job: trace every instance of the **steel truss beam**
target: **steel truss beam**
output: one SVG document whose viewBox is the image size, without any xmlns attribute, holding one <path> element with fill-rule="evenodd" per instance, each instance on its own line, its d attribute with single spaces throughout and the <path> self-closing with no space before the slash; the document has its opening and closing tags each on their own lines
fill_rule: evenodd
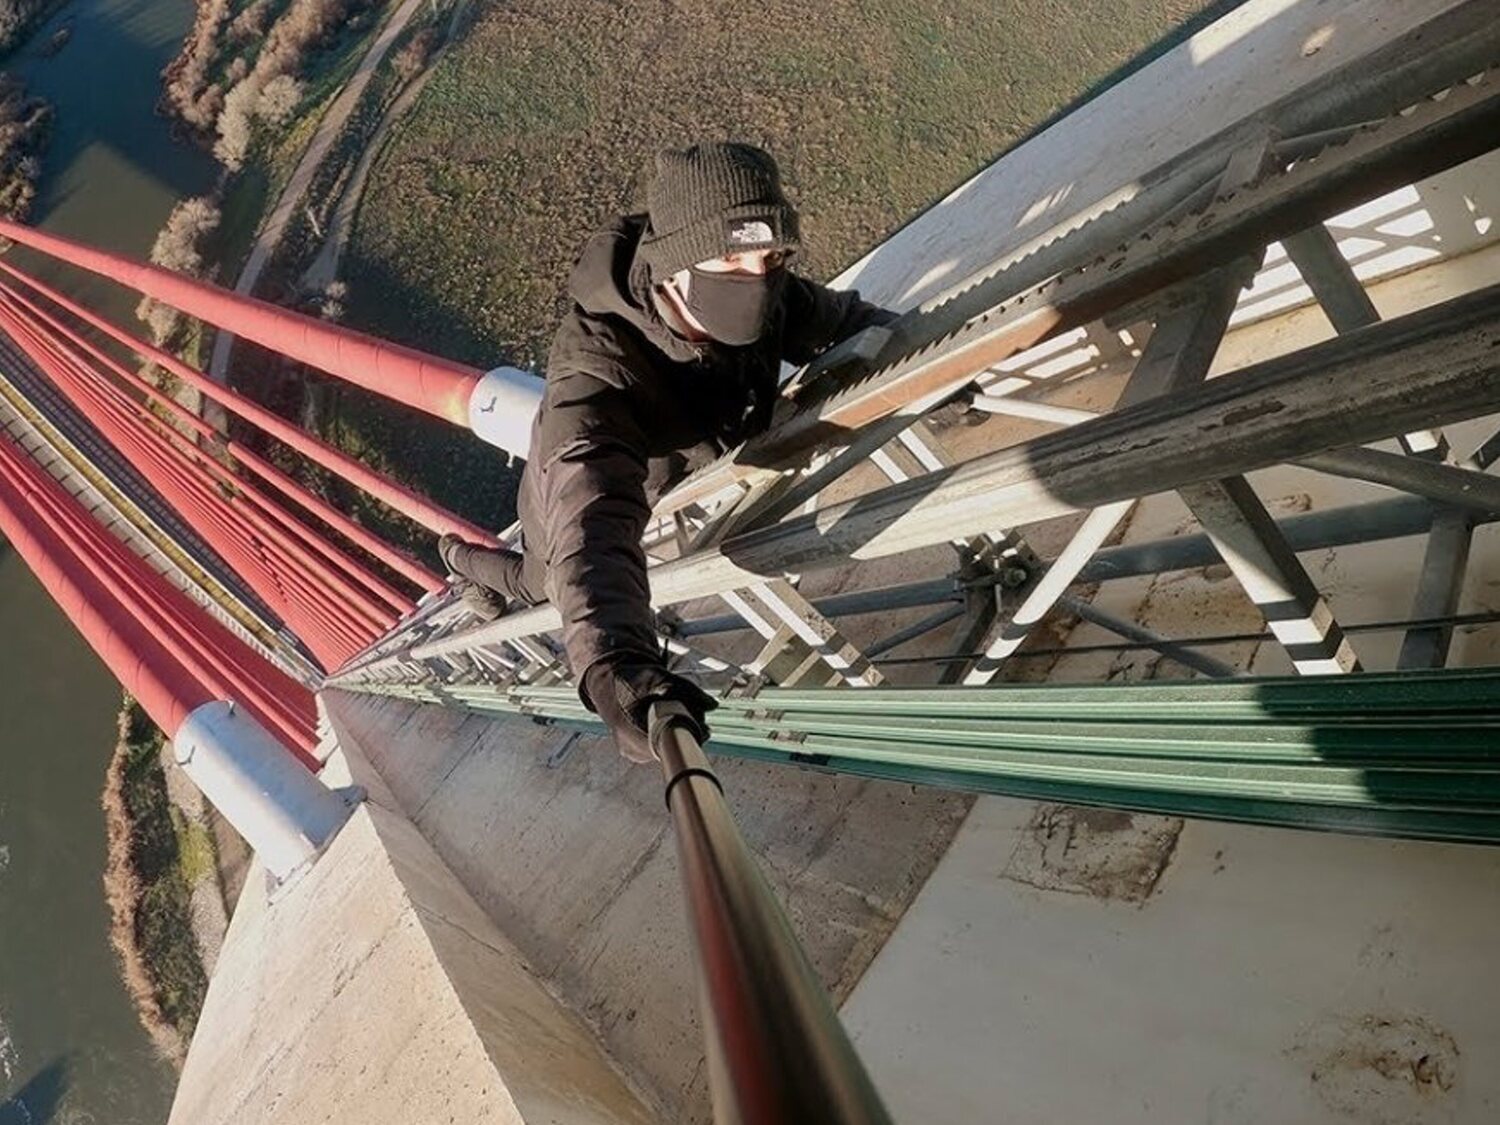
<svg viewBox="0 0 1500 1125">
<path fill-rule="evenodd" d="M 1434 517 L 1435 506 L 1417 497 L 1401 497 L 1282 517 L 1276 521 L 1291 548 L 1300 553 L 1353 544 L 1376 542 L 1427 533 Z M 1190 534 L 1144 543 L 1123 545 L 1102 550 L 1081 573 L 1080 582 L 1099 582 L 1210 565 L 1218 558 L 1207 536 Z M 1500 519 L 1500 512 L 1478 517 L 1481 523 Z"/>
<path fill-rule="evenodd" d="M 1049 647 L 1029 648 L 1015 655 L 1014 659 L 1041 659 L 1109 653 L 1122 653 L 1150 649 L 1169 655 L 1168 646 L 1178 646 L 1184 653 L 1199 655 L 1198 649 L 1211 646 L 1274 642 L 1275 635 L 1265 630 L 1232 633 L 1198 634 L 1174 638 L 1163 638 L 1147 630 L 1140 630 L 1141 636 L 1133 639 L 1124 627 L 1117 630 L 1125 640 Z M 1352 635 L 1404 632 L 1415 629 L 1438 628 L 1469 629 L 1500 624 L 1500 611 L 1483 611 L 1428 618 L 1410 618 L 1344 623 L 1345 632 Z M 957 654 L 950 656 L 882 657 L 874 662 L 881 666 L 930 665 L 958 662 L 970 659 L 979 654 Z M 1072 612 L 1071 599 L 1065 598 L 1059 604 Z M 1252 679 L 1230 667 L 1228 675 Z M 1107 629 L 1116 628 L 1109 621 L 1101 620 L 1098 624 Z M 1087 620 L 1094 620 L 1089 614 L 1079 612 L 1079 616 Z"/>
<path fill-rule="evenodd" d="M 650 577 L 656 604 L 673 604 L 848 560 L 877 558 L 1002 526 L 1016 526 L 1299 459 L 1332 447 L 1367 442 L 1500 409 L 1500 287 L 1494 287 L 1283 357 L 1264 362 L 1186 392 L 1150 402 L 766 528 L 731 537 L 714 549 L 655 567 Z M 540 607 L 410 651 L 419 658 L 558 628 L 559 621 L 552 607 Z M 1352 407 L 1343 391 L 1357 375 L 1363 394 Z"/>
<path fill-rule="evenodd" d="M 1377 323 L 1381 318 L 1370 297 L 1324 224 L 1320 222 L 1285 238 L 1282 245 L 1338 334 L 1346 334 Z M 1402 448 L 1410 455 L 1428 456 L 1440 462 L 1447 454 L 1447 446 L 1442 434 L 1428 429 L 1401 436 Z"/>
<path fill-rule="evenodd" d="M 1039 569 L 1040 561 L 1025 540 L 1015 531 L 1001 530 L 993 533 L 956 539 L 951 542 L 958 554 L 960 575 L 965 579 L 963 590 L 963 621 L 953 641 L 953 651 L 966 652 L 978 645 L 990 631 L 1000 608 L 1001 584 L 984 583 L 979 580 L 1013 564 L 1029 575 Z M 923 474 L 953 467 L 956 463 L 925 421 L 919 420 L 897 434 L 896 444 L 908 452 Z M 912 478 L 892 461 L 876 462 L 892 483 L 902 483 Z M 958 683 L 964 679 L 965 669 L 960 665 L 951 665 L 941 670 L 940 683 Z"/>
<path fill-rule="evenodd" d="M 791 416 L 672 494 L 655 512 L 681 556 L 651 569 L 653 600 L 663 606 L 721 594 L 736 616 L 662 624 L 667 649 L 710 675 L 746 680 L 746 671 L 818 690 L 763 689 L 726 699 L 714 719 L 715 751 L 856 775 L 1028 797 L 1273 824 L 1487 842 L 1500 840 L 1500 672 L 1348 677 L 1087 688 L 822 690 L 826 686 L 881 683 L 874 657 L 968 613 L 970 626 L 996 609 L 998 575 L 973 566 L 947 579 L 807 601 L 791 576 L 847 561 L 878 558 L 946 542 L 972 545 L 993 530 L 1088 511 L 1079 534 L 1030 588 L 970 679 L 983 681 L 1055 605 L 1212 677 L 1234 677 L 1231 666 L 1068 596 L 1068 585 L 1226 560 L 1301 672 L 1357 670 L 1357 660 L 1295 551 L 1431 531 L 1400 668 L 1442 665 L 1449 645 L 1472 527 L 1500 516 L 1500 490 L 1481 472 L 1500 450 L 1500 435 L 1455 466 L 1436 426 L 1500 409 L 1500 286 L 1384 324 L 1319 221 L 1489 149 L 1500 132 L 1500 96 L 1490 75 L 1380 121 L 1442 82 L 1500 57 L 1500 31 L 1481 3 L 1464 3 L 1423 29 L 1426 56 L 1405 44 L 1375 76 L 1338 75 L 1314 99 L 1275 107 L 1254 129 L 1189 154 L 1136 205 L 1030 254 L 900 323 L 871 376 L 840 387 L 810 368 Z M 1065 331 L 1142 307 L 1172 286 L 1187 309 L 1157 320 L 1146 352 L 1114 413 L 1085 420 L 1081 411 L 1030 411 L 1069 429 L 955 465 L 924 430 L 920 418 L 1001 360 Z M 595 722 L 562 679 L 548 606 L 474 629 L 434 630 L 391 656 L 387 645 L 333 683 L 410 698 L 586 725 Z M 1279 237 L 1344 336 L 1201 385 L 1237 295 L 1223 268 Z M 1275 521 L 1243 475 L 1284 462 L 1379 482 L 1415 495 Z M 1162 543 L 1103 548 L 1109 534 L 1141 496 L 1177 490 L 1206 530 Z M 936 612 L 860 652 L 828 617 L 900 606 L 937 605 Z M 703 658 L 683 641 L 742 623 L 768 639 L 760 658 L 746 669 Z M 809 512 L 828 485 L 870 460 L 895 483 L 863 496 Z M 1426 461 L 1356 447 L 1395 436 Z M 918 657 L 962 675 L 975 639 L 953 657 Z M 1246 186 L 1268 153 L 1284 166 Z"/>
<path fill-rule="evenodd" d="M 884 677 L 845 636 L 786 580 L 778 579 L 723 594 L 725 600 L 771 642 L 756 665 L 767 665 L 794 639 L 832 671 L 835 677 L 852 687 L 873 687 L 884 683 Z M 804 677 L 810 670 L 811 664 L 805 661 L 794 670 Z"/>
<path fill-rule="evenodd" d="M 1165 638 L 1133 622 L 1124 620 L 1092 604 L 1073 597 L 1064 595 L 1058 599 L 1058 606 L 1064 610 L 1114 633 L 1140 646 L 1151 649 L 1170 659 L 1213 678 L 1232 678 L 1240 674 L 1234 667 L 1191 648 L 1191 640 L 1182 641 Z"/>
<path fill-rule="evenodd" d="M 1450 504 L 1438 508 L 1432 522 L 1412 609 L 1413 617 L 1419 619 L 1454 615 L 1461 600 L 1474 530 L 1482 518 L 1489 515 L 1468 505 Z M 1453 634 L 1452 625 L 1411 628 L 1406 635 L 1396 664 L 1399 669 L 1439 668 L 1446 665 Z M 1483 475 L 1489 463 L 1487 442 L 1453 471 L 1487 482 L 1493 479 Z"/>
<path fill-rule="evenodd" d="M 1178 491 L 1247 594 L 1259 608 L 1300 674 L 1322 674 L 1359 671 L 1359 663 L 1327 604 L 1242 475 L 1190 485 Z"/>
<path fill-rule="evenodd" d="M 1360 447 L 1350 447 L 1326 452 L 1298 460 L 1297 464 L 1328 474 L 1375 483 L 1438 501 L 1443 505 L 1479 513 L 1500 511 L 1500 479 L 1486 475 L 1478 469 L 1434 462 L 1407 455 Z M 1448 444 L 1440 431 L 1425 431 L 1439 440 L 1445 450 Z"/>
<path fill-rule="evenodd" d="M 1137 190 L 1080 224 L 1074 219 L 1047 230 L 921 307 L 923 319 L 931 318 L 938 333 L 951 331 L 1032 286 L 1107 253 L 1146 230 L 1199 211 L 1212 197 L 1230 154 L 1242 148 L 1247 138 L 1269 131 L 1275 139 L 1274 154 L 1287 164 L 1316 157 L 1447 85 L 1494 67 L 1500 59 L 1500 22 L 1495 21 L 1492 0 L 1468 0 L 1370 54 L 1326 74 L 1258 113 L 1253 121 L 1210 138 L 1144 177 Z"/>
<path fill-rule="evenodd" d="M 1434 506 L 1417 497 L 1401 497 L 1282 517 L 1275 521 L 1289 546 L 1299 553 L 1425 534 L 1434 520 Z M 1088 561 L 1077 580 L 1084 584 L 1156 574 L 1210 565 L 1220 558 L 1206 534 L 1186 534 L 1153 541 L 1104 548 Z M 961 584 L 952 576 L 829 596 L 813 601 L 819 611 L 830 617 L 936 605 L 961 600 Z M 743 620 L 734 614 L 675 622 L 673 627 L 678 636 L 689 637 L 728 632 L 743 627 Z M 1477 524 L 1492 522 L 1500 516 L 1494 512 L 1475 515 Z"/>
<path fill-rule="evenodd" d="M 880 372 L 831 395 L 810 371 L 800 412 L 676 492 L 656 513 L 676 525 L 681 557 L 652 569 L 652 588 L 658 605 L 758 588 L 790 591 L 778 614 L 756 599 L 772 638 L 798 635 L 793 618 L 864 683 L 881 675 L 816 608 L 781 577 L 847 559 L 874 558 L 1093 507 L 1120 507 L 1163 487 L 1181 489 L 1212 534 L 1169 547 L 1168 554 L 1216 542 L 1269 611 L 1275 633 L 1286 640 L 1281 601 L 1291 602 L 1305 621 L 1320 623 L 1333 665 L 1353 667 L 1352 656 L 1288 542 L 1239 474 L 1278 462 L 1363 458 L 1361 473 L 1398 471 L 1344 445 L 1417 432 L 1437 419 L 1472 416 L 1500 402 L 1487 346 L 1496 327 L 1471 300 L 1361 332 L 1360 338 L 1259 365 L 1164 404 L 1121 412 L 955 467 L 910 430 L 924 412 L 1001 358 L 1281 237 L 1298 247 L 1299 265 L 1325 255 L 1332 242 L 1321 226 L 1299 236 L 1309 223 L 1486 150 L 1500 121 L 1500 100 L 1489 77 L 1465 84 L 1398 117 L 1352 127 L 1349 107 L 1361 99 L 1366 117 L 1392 111 L 1479 58 L 1490 60 L 1500 37 L 1472 3 L 1439 21 L 1453 30 L 1435 50 L 1442 60 L 1413 63 L 1407 50 L 1359 98 L 1331 83 L 1321 108 L 1291 102 L 1270 116 L 1283 131 L 1318 133 L 1273 142 L 1276 155 L 1298 163 L 1249 187 L 1225 185 L 1270 143 L 1264 135 L 1189 155 L 1149 205 L 1093 227 L 1092 239 L 1119 238 L 1145 214 L 1170 221 L 1082 268 L 1046 281 L 1048 274 L 1078 261 L 1087 238 L 1051 247 L 901 324 Z M 371 657 L 348 678 L 380 677 L 404 660 L 425 660 L 555 629 L 555 613 L 545 607 L 477 629 L 427 639 L 395 657 Z M 818 512 L 792 516 L 847 469 L 880 453 L 894 439 L 928 471 L 924 476 Z M 1472 521 L 1493 519 L 1491 488 L 1454 466 L 1395 460 L 1409 489 L 1450 502 L 1462 491 Z M 1341 259 L 1324 265 L 1316 287 L 1345 327 L 1368 323 L 1374 310 Z M 1351 370 L 1376 377 L 1357 413 L 1331 417 L 1314 399 Z M 1081 582 L 1108 576 L 1109 565 L 1129 565 L 1131 547 L 1095 559 L 1082 541 L 1058 560 Z M 672 521 L 672 512 L 720 496 L 738 480 L 743 494 L 703 520 Z M 759 466 L 798 466 L 832 436 L 849 449 L 822 468 L 799 473 Z M 1432 519 L 1430 506 L 1403 498 L 1388 512 L 1392 526 Z M 1061 570 L 1028 609 L 1039 618 L 1070 583 Z M 992 583 L 962 595 L 992 610 L 996 600 Z M 905 633 L 916 635 L 955 615 L 951 606 Z M 1398 392 L 1397 359 L 1421 370 Z M 1169 354 L 1170 325 L 1157 325 L 1158 353 Z M 1210 675 L 1227 669 L 1209 658 L 1197 657 Z M 1146 634 L 1152 646 L 1166 652 L 1173 643 Z M 1200 339 L 1207 363 L 1218 340 Z M 1438 356 L 1450 330 L 1458 345 Z M 888 460 L 893 479 L 905 472 Z"/>
<path fill-rule="evenodd" d="M 1461 596 L 1477 512 L 1500 510 L 1500 483 L 1485 476 L 1476 456 L 1464 467 L 1443 465 L 1452 452 L 1441 430 L 1424 430 L 1400 436 L 1406 459 L 1379 450 L 1356 448 L 1331 451 L 1301 462 L 1304 466 L 1334 474 L 1384 484 L 1445 502 L 1433 519 L 1412 612 L 1416 619 L 1453 615 Z M 1321 223 L 1285 241 L 1287 252 L 1339 333 L 1353 332 L 1379 321 L 1379 313 L 1325 226 Z M 1403 669 L 1444 666 L 1452 639 L 1452 626 L 1413 628 L 1404 639 L 1397 666 Z"/>
<path fill-rule="evenodd" d="M 1456 613 L 1462 592 L 1474 525 L 1471 516 L 1462 510 L 1444 509 L 1435 517 L 1430 532 L 1412 608 L 1412 616 L 1417 619 L 1446 616 Z M 1453 633 L 1452 625 L 1413 628 L 1406 633 L 1396 665 L 1401 669 L 1442 668 L 1446 663 Z"/>
<path fill-rule="evenodd" d="M 1255 271 L 1253 265 L 1216 271 L 1189 301 L 1164 313 L 1121 393 L 1116 409 L 1126 409 L 1201 382 L 1212 362 L 1245 281 Z M 1033 627 L 1045 619 L 1091 558 L 1130 514 L 1137 501 L 1129 498 L 1091 510 L 1070 541 L 1000 628 L 982 657 L 962 679 L 967 686 L 988 683 L 1001 668 L 1006 658 L 1023 646 Z"/>
<path fill-rule="evenodd" d="M 690 480 L 663 501 L 665 510 L 701 499 L 762 467 L 796 463 L 821 446 L 844 443 L 865 426 L 922 401 L 939 401 L 963 387 L 976 373 L 1050 337 L 1088 323 L 1140 297 L 1257 251 L 1270 241 L 1290 236 L 1347 208 L 1488 151 L 1500 127 L 1500 96 L 1493 76 L 1486 76 L 1356 134 L 1338 147 L 1247 188 L 1218 199 L 1199 217 L 1141 236 L 1121 250 L 1014 297 L 939 336 L 919 340 L 904 357 L 856 385 L 811 404 Z M 921 323 L 946 323 L 939 308 Z"/>
</svg>

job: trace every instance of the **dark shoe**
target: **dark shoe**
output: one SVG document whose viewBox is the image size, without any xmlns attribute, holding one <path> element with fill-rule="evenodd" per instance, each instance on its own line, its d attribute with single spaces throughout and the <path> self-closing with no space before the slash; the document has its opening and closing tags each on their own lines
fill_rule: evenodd
<svg viewBox="0 0 1500 1125">
<path fill-rule="evenodd" d="M 507 601 L 501 594 L 467 578 L 459 577 L 452 581 L 452 587 L 458 594 L 461 601 L 477 618 L 484 622 L 492 621 L 504 616 L 508 609 Z"/>
<path fill-rule="evenodd" d="M 455 563 L 455 556 L 458 549 L 466 545 L 465 541 L 458 535 L 454 533 L 445 533 L 439 538 L 437 549 L 441 561 L 450 573 L 460 573 Z"/>
</svg>

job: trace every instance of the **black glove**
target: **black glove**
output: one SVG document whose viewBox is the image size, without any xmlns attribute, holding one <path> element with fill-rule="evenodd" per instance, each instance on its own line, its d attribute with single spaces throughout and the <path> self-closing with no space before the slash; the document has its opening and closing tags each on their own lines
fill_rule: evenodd
<svg viewBox="0 0 1500 1125">
<path fill-rule="evenodd" d="M 717 706 L 717 700 L 696 685 L 643 656 L 605 658 L 591 665 L 584 674 L 581 693 L 584 704 L 599 715 L 609 728 L 622 755 L 633 762 L 648 763 L 658 760 L 649 743 L 648 723 L 650 704 L 662 700 L 677 701 L 687 708 L 698 728 L 694 733 L 701 743 L 709 734 L 704 715 Z"/>
</svg>

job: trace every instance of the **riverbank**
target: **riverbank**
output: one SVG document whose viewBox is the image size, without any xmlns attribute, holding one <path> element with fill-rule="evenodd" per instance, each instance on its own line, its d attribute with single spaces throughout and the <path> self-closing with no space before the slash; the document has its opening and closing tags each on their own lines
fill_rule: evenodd
<svg viewBox="0 0 1500 1125">
<path fill-rule="evenodd" d="M 120 962 L 122 976 L 141 1023 L 164 1058 L 180 1067 L 202 1008 L 209 978 L 204 961 L 215 956 L 227 922 L 219 886 L 214 838 L 206 826 L 190 817 L 172 801 L 161 759 L 166 740 L 136 704 L 127 698 L 119 716 L 119 737 L 108 770 L 102 802 L 106 825 L 107 855 L 104 886 L 111 914 L 110 939 Z M 202 903 L 209 893 L 219 898 L 217 935 L 205 930 Z"/>
<path fill-rule="evenodd" d="M 112 1125 L 154 1125 L 165 1118 L 173 1090 L 174 1070 L 142 1028 L 124 986 L 109 935 L 112 918 L 102 887 L 109 844 L 99 799 L 117 733 L 120 689 L 15 552 L 0 550 L 0 629 L 25 640 L 10 663 L 0 662 L 0 707 L 8 717 L 0 743 L 4 783 L 0 798 L 0 967 L 0 1123 L 109 1121 Z"/>
<path fill-rule="evenodd" d="M 0 59 L 7 57 L 13 52 L 26 45 L 36 29 L 45 23 L 66 6 L 69 0 L 0 0 Z M 45 44 L 43 50 L 49 49 L 50 44 Z"/>
<path fill-rule="evenodd" d="M 52 106 L 44 99 L 28 95 L 24 82 L 0 70 L 0 216 L 23 220 L 28 217 L 37 193 L 37 184 L 43 172 L 43 158 L 50 140 L 53 114 Z"/>
</svg>

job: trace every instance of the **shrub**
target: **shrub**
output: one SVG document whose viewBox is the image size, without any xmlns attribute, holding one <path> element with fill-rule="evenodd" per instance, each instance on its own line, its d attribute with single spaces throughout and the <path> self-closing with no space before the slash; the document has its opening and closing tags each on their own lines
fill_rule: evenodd
<svg viewBox="0 0 1500 1125">
<path fill-rule="evenodd" d="M 425 68 L 431 55 L 439 40 L 439 34 L 436 28 L 428 27 L 419 32 L 400 48 L 392 59 L 392 68 L 403 82 L 409 82 Z"/>
<path fill-rule="evenodd" d="M 8 50 L 16 45 L 33 24 L 47 9 L 48 5 L 41 0 L 0 0 L 0 50 Z"/>
<path fill-rule="evenodd" d="M 231 89 L 226 96 L 217 123 L 218 139 L 214 148 L 214 156 L 229 169 L 236 170 L 242 167 L 253 140 L 253 111 L 259 102 L 262 86 L 253 74 Z"/>
<path fill-rule="evenodd" d="M 223 89 L 209 80 L 218 53 L 221 29 L 230 12 L 230 0 L 200 0 L 193 27 L 185 38 L 182 50 L 163 72 L 165 107 L 193 127 L 205 132 L 212 128 L 222 106 Z"/>
<path fill-rule="evenodd" d="M 196 275 L 201 273 L 203 263 L 198 240 L 218 227 L 222 215 L 210 198 L 194 197 L 183 201 L 174 208 L 166 224 L 155 240 L 151 255 L 153 263 L 175 271 Z"/>
<path fill-rule="evenodd" d="M 23 82 L 0 72 L 0 214 L 10 218 L 24 218 L 36 194 L 36 184 L 42 169 L 40 157 L 50 138 L 52 109 L 44 99 L 27 96 Z"/>
<path fill-rule="evenodd" d="M 243 45 L 264 38 L 273 0 L 255 0 L 238 14 L 230 24 L 227 31 L 227 38 L 232 45 Z"/>
<path fill-rule="evenodd" d="M 254 139 L 254 123 L 257 118 L 279 125 L 288 119 L 300 101 L 304 90 L 296 80 L 309 49 L 338 29 L 351 7 L 349 0 L 293 0 L 286 12 L 270 27 L 252 68 L 228 91 L 218 118 L 214 155 L 230 170 L 242 168 Z"/>
<path fill-rule="evenodd" d="M 326 286 L 320 299 L 319 314 L 323 319 L 334 322 L 342 321 L 346 313 L 346 303 L 348 295 L 348 288 L 346 283 L 340 280 L 335 280 Z"/>
<path fill-rule="evenodd" d="M 295 74 L 300 70 L 308 49 L 337 29 L 350 7 L 346 0 L 293 0 L 292 4 L 270 29 L 253 71 L 265 80 L 284 74 Z"/>
</svg>

